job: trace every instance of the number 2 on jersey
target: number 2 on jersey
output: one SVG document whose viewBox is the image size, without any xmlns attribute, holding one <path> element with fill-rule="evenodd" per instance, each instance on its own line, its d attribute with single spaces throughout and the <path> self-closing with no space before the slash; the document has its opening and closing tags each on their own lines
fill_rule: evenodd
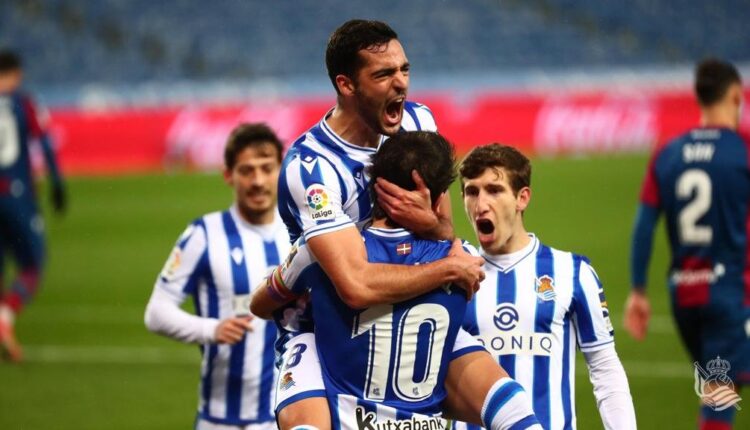
<svg viewBox="0 0 750 430">
<path fill-rule="evenodd" d="M 698 225 L 698 221 L 711 208 L 712 194 L 712 184 L 710 176 L 704 171 L 699 169 L 690 169 L 682 173 L 678 179 L 676 185 L 676 195 L 679 200 L 687 200 L 692 198 L 681 211 L 678 218 L 679 225 L 678 225 L 680 241 L 686 245 L 708 245 L 711 241 L 713 232 L 711 226 Z"/>
<path fill-rule="evenodd" d="M 363 396 L 366 400 L 383 401 L 387 390 L 388 376 L 392 367 L 392 382 L 393 390 L 400 399 L 413 402 L 420 401 L 432 395 L 436 384 L 442 358 L 442 354 L 450 321 L 450 317 L 447 310 L 439 304 L 423 303 L 410 308 L 395 322 L 392 305 L 380 305 L 365 310 L 354 319 L 352 338 L 369 333 L 369 345 L 368 364 Z M 420 332 L 424 326 L 428 331 L 423 347 L 427 348 L 423 372 L 418 372 L 416 358 Z M 423 375 L 418 382 L 414 380 L 417 373 Z M 395 334 L 395 354 L 392 354 L 394 344 L 392 340 Z"/>
</svg>

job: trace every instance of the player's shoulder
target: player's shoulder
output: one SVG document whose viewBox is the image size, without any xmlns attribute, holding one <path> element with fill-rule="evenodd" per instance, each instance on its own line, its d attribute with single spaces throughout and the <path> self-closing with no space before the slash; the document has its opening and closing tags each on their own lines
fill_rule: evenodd
<svg viewBox="0 0 750 430">
<path fill-rule="evenodd" d="M 430 108 L 423 104 L 407 100 L 404 104 L 404 115 L 402 121 L 402 128 L 406 131 L 437 131 L 436 121 Z"/>
<path fill-rule="evenodd" d="M 581 270 L 581 268 L 593 270 L 591 260 L 586 255 L 570 251 L 558 249 L 544 244 L 540 242 L 538 251 L 537 252 L 537 259 L 547 260 L 552 263 L 562 263 L 571 264 L 576 269 Z"/>
</svg>

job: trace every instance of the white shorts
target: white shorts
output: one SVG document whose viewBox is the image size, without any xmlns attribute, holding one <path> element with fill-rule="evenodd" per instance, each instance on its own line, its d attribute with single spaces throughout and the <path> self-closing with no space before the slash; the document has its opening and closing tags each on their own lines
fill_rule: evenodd
<svg viewBox="0 0 750 430">
<path fill-rule="evenodd" d="M 214 423 L 200 418 L 196 420 L 195 430 L 277 430 L 277 425 L 275 421 L 254 424 L 240 425 L 231 425 Z"/>
<path fill-rule="evenodd" d="M 282 357 L 276 388 L 276 396 L 275 411 L 277 415 L 285 406 L 310 397 L 326 397 L 321 367 L 316 346 L 314 333 L 304 333 L 294 337 L 287 342 L 285 352 Z"/>
</svg>

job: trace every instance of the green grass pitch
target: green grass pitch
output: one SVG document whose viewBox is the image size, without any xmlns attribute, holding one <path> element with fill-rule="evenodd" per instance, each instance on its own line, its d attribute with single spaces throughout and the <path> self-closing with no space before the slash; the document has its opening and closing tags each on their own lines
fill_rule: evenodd
<svg viewBox="0 0 750 430">
<path fill-rule="evenodd" d="M 141 318 L 154 281 L 177 236 L 192 219 L 208 211 L 224 209 L 231 203 L 231 194 L 218 174 L 160 175 L 113 178 L 70 178 L 70 209 L 61 220 L 47 213 L 49 262 L 42 288 L 35 302 L 18 319 L 18 334 L 26 349 L 27 361 L 20 365 L 0 364 L 0 429 L 191 429 L 196 405 L 199 368 L 199 349 L 147 333 Z M 589 256 L 603 281 L 616 330 L 617 349 L 628 373 L 640 429 L 683 429 L 696 428 L 698 400 L 693 391 L 693 368 L 679 342 L 670 317 L 663 280 L 667 258 L 664 231 L 660 225 L 649 278 L 654 317 L 648 339 L 640 344 L 631 340 L 621 327 L 623 304 L 629 287 L 628 266 L 629 240 L 640 182 L 647 159 L 643 156 L 615 156 L 580 159 L 534 159 L 532 203 L 526 215 L 526 226 L 549 245 Z M 578 429 L 602 428 L 585 367 L 579 353 L 576 392 Z M 452 194 L 458 235 L 475 240 L 463 211 L 457 187 Z M 750 428 L 750 414 L 739 410 L 737 428 Z"/>
</svg>

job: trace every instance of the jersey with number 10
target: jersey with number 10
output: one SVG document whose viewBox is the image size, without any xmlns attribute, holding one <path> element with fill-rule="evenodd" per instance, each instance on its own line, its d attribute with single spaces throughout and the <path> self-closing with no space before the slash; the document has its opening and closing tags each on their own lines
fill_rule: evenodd
<svg viewBox="0 0 750 430">
<path fill-rule="evenodd" d="M 641 194 L 641 203 L 665 213 L 672 257 L 669 283 L 679 306 L 696 306 L 712 304 L 750 303 L 750 258 L 748 234 L 750 227 L 750 152 L 747 141 L 734 131 L 723 128 L 696 128 L 676 139 L 657 151 L 650 163 Z"/>
<path fill-rule="evenodd" d="M 392 425 L 410 423 L 411 428 L 441 428 L 440 405 L 446 394 L 443 382 L 451 360 L 466 353 L 481 350 L 481 346 L 473 345 L 453 350 L 467 304 L 463 290 L 448 285 L 408 301 L 356 310 L 349 307 L 340 299 L 334 287 L 318 265 L 317 270 L 309 270 L 296 282 L 315 286 L 311 289 L 316 340 L 334 427 L 343 429 L 388 428 Z M 428 241 L 416 238 L 403 229 L 389 230 L 370 228 L 363 232 L 369 262 L 412 265 L 431 262 L 446 257 L 452 244 L 447 241 Z"/>
</svg>

